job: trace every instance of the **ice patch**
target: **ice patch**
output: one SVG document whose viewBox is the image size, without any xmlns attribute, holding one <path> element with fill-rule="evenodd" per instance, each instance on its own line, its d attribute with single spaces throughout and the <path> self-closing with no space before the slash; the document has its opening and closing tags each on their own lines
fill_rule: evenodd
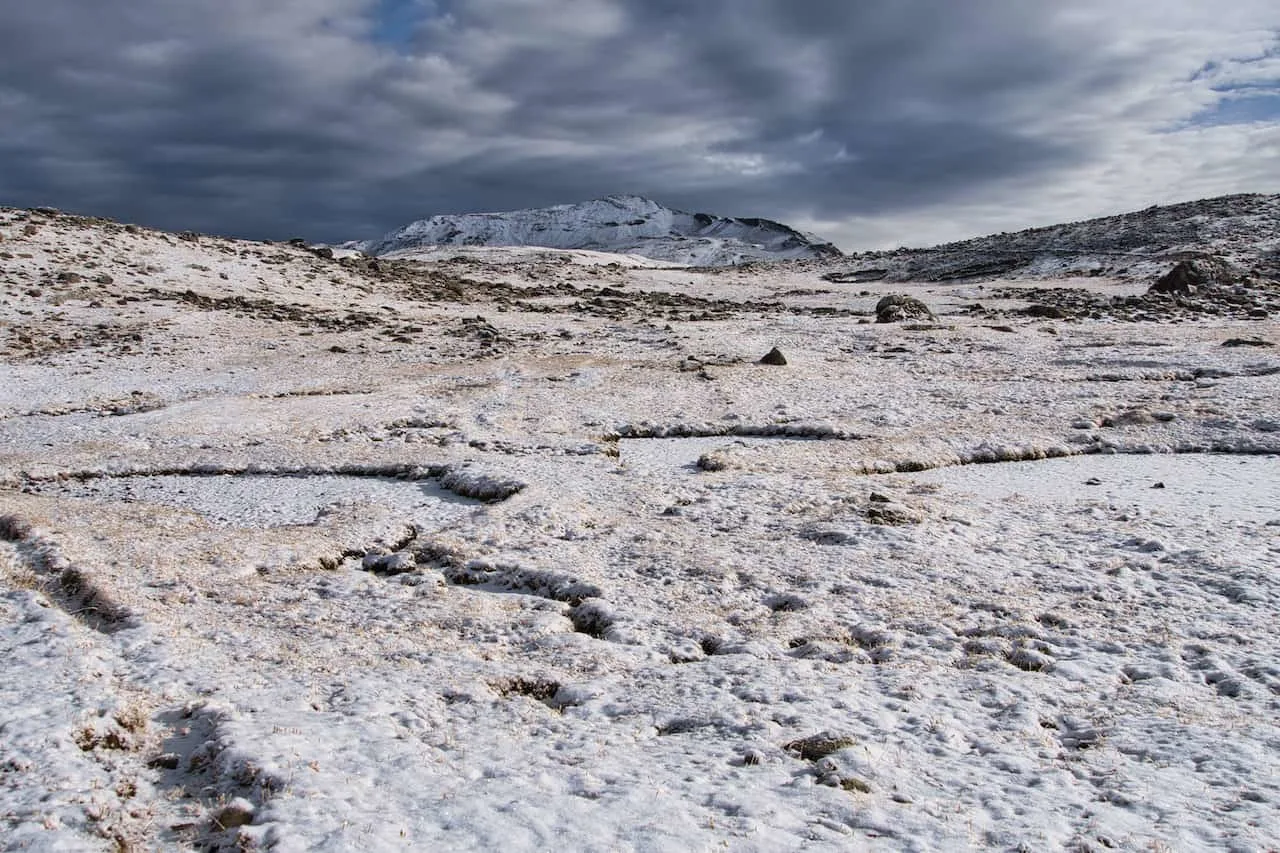
<svg viewBox="0 0 1280 853">
<path fill-rule="evenodd" d="M 1040 503 L 1068 503 L 1103 501 L 1115 505 L 1134 505 L 1174 517 L 1207 516 L 1224 521 L 1268 522 L 1280 519 L 1280 456 L 1252 456 L 1221 454 L 1129 454 L 1121 455 L 1089 455 L 1021 462 L 952 467 L 911 474 L 913 481 L 940 485 L 989 500 L 1024 500 Z"/>
</svg>

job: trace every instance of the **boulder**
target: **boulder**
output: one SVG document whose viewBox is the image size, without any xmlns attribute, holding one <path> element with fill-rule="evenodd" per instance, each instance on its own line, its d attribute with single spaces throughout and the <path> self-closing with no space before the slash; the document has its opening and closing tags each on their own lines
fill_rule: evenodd
<svg viewBox="0 0 1280 853">
<path fill-rule="evenodd" d="M 1183 261 L 1178 263 L 1175 267 L 1159 279 L 1150 287 L 1149 292 L 1160 293 L 1190 294 L 1207 282 L 1208 278 L 1193 262 Z"/>
<path fill-rule="evenodd" d="M 891 294 L 882 298 L 876 305 L 876 323 L 890 323 L 910 320 L 937 319 L 931 310 L 921 301 L 913 297 L 899 294 Z"/>
</svg>

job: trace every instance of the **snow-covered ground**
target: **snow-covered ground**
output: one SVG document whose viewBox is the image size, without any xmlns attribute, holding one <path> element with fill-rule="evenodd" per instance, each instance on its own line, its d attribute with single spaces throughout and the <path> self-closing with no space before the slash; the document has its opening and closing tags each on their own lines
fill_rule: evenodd
<svg viewBox="0 0 1280 853">
<path fill-rule="evenodd" d="M 0 211 L 0 539 L 0 849 L 543 850 L 1277 850 L 1280 840 L 1280 359 L 1273 319 L 1134 323 L 1025 317 L 972 284 L 834 284 L 799 266 L 718 272 L 598 267 L 510 257 L 367 267 L 290 247 L 168 235 L 49 214 Z M 911 293 L 933 306 L 938 321 L 889 326 L 869 322 L 883 292 Z M 788 364 L 756 364 L 775 345 Z"/>
</svg>

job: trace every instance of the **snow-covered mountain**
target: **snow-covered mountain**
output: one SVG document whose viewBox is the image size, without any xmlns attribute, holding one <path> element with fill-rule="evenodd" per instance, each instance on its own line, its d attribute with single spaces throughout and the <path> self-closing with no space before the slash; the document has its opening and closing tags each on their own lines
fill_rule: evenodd
<svg viewBox="0 0 1280 853">
<path fill-rule="evenodd" d="M 922 249 L 906 249 L 850 255 L 834 263 L 831 278 L 850 281 L 895 280 L 939 281 L 990 278 L 1053 278 L 1063 276 L 1103 276 L 1125 279 L 1148 279 L 1164 273 L 1177 261 L 1211 257 L 1227 264 L 1239 274 L 1280 279 L 1280 195 L 1242 194 L 1149 208 L 1131 213 L 983 237 Z"/>
<path fill-rule="evenodd" d="M 842 255 L 833 244 L 767 219 L 726 217 L 675 210 L 639 196 L 615 195 L 586 202 L 507 212 L 443 215 L 416 221 L 375 240 L 353 244 L 354 248 L 376 256 L 411 257 L 414 253 L 434 246 L 532 246 L 570 250 L 582 249 L 636 255 L 679 264 L 702 266 L 725 266 L 751 261 L 829 258 Z"/>
</svg>

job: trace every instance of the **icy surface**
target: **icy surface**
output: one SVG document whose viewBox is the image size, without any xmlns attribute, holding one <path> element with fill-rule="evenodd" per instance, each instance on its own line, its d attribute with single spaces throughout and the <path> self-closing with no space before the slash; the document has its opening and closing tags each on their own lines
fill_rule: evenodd
<svg viewBox="0 0 1280 853">
<path fill-rule="evenodd" d="M 1047 316 L 1025 313 L 1034 295 L 996 290 L 996 280 L 830 282 L 818 262 L 718 270 L 579 263 L 508 250 L 423 261 L 325 257 L 304 247 L 167 234 L 48 212 L 0 210 L 0 848 L 47 850 L 1155 850 L 1272 851 L 1280 838 L 1280 525 L 1280 332 L 1268 312 Z M 936 321 L 876 324 L 875 303 L 890 292 L 925 300 Z M 1072 297 L 1133 297 L 1138 279 L 1047 279 Z M 775 346 L 787 364 L 758 363 Z"/>
</svg>

